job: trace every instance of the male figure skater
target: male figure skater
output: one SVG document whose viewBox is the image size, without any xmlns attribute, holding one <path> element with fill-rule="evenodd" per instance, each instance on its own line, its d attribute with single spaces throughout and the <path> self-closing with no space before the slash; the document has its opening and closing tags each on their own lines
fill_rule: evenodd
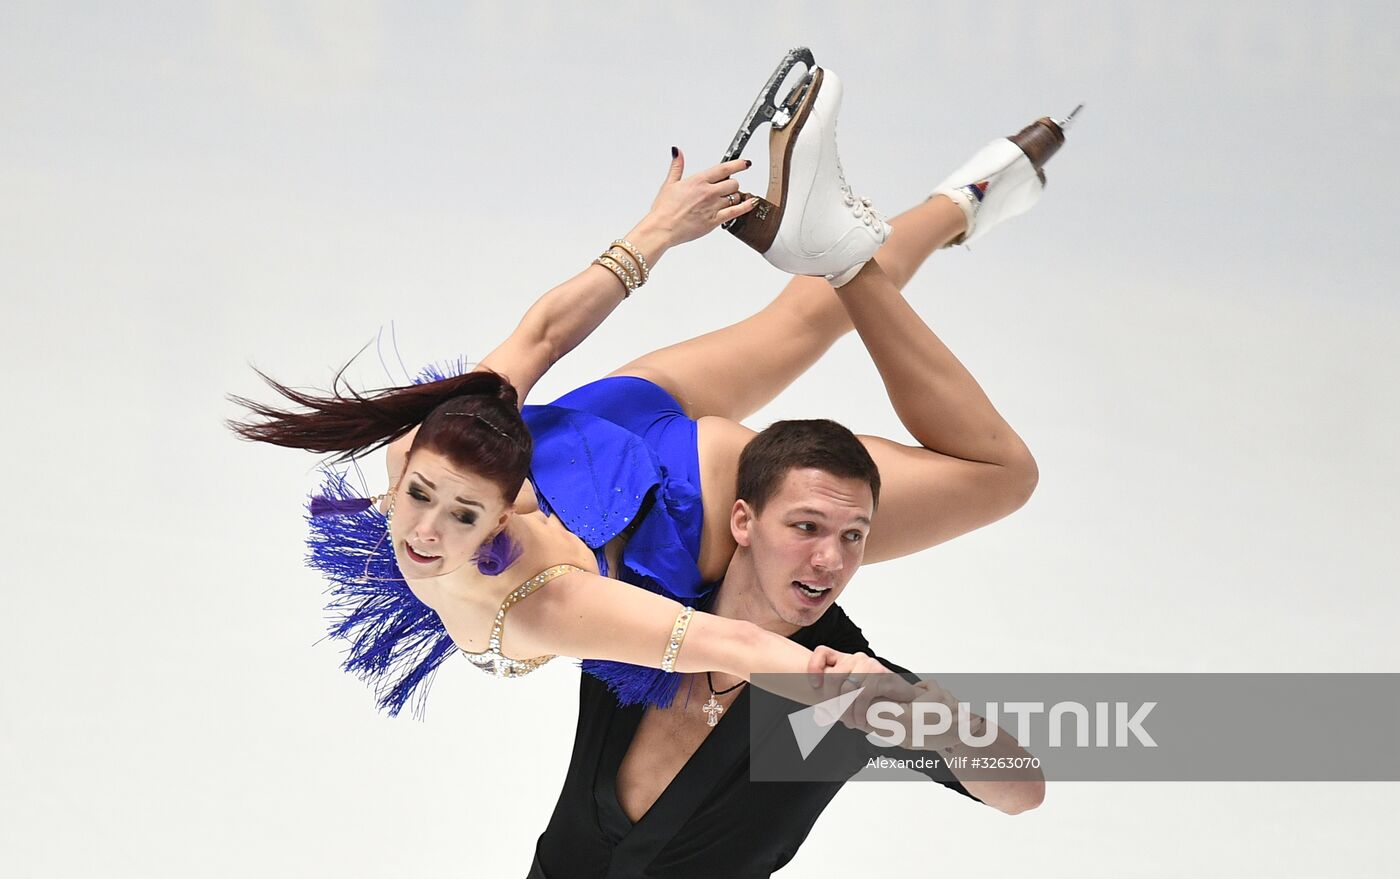
<svg viewBox="0 0 1400 879">
<path fill-rule="evenodd" d="M 580 676 L 579 717 L 571 762 L 555 812 L 537 843 L 530 879 L 602 877 L 766 877 L 792 859 L 816 819 L 844 782 L 750 782 L 748 686 L 740 679 L 717 674 L 687 675 L 673 704 L 666 709 L 619 705 L 603 683 L 586 673 Z M 777 422 L 752 440 L 741 456 L 731 528 L 739 547 L 722 583 L 716 588 L 709 612 L 755 623 L 817 651 L 812 670 L 851 661 L 849 654 L 873 653 L 860 630 L 834 601 L 862 562 L 864 540 L 878 500 L 879 472 L 865 448 L 849 430 L 829 420 Z M 1044 781 L 963 781 L 941 764 L 919 771 L 948 788 L 1012 814 L 1036 807 L 1043 797 Z M 818 747 L 840 748 L 854 775 L 870 756 L 930 756 L 929 752 L 876 748 L 861 732 L 837 726 Z M 992 746 L 996 753 L 1025 755 L 1003 732 Z M 875 656 L 881 665 L 912 679 L 908 670 Z M 869 670 L 871 664 L 857 656 L 858 670 Z"/>
</svg>

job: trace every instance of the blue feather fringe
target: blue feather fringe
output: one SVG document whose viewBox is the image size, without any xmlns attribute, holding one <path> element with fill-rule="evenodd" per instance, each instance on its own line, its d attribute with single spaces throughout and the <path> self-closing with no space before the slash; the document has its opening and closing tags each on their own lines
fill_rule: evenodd
<svg viewBox="0 0 1400 879">
<path fill-rule="evenodd" d="M 421 384 L 456 377 L 464 374 L 470 370 L 470 365 L 464 357 L 459 356 L 456 360 L 446 361 L 441 364 L 431 363 L 422 368 L 417 376 L 412 380 L 412 384 Z"/>
<path fill-rule="evenodd" d="M 330 618 L 329 636 L 349 642 L 342 668 L 374 686 L 379 707 L 394 716 L 411 703 L 413 715 L 422 717 L 425 696 L 435 671 L 456 648 L 436 613 L 414 597 L 397 566 L 387 535 L 387 519 L 378 509 L 368 506 L 353 515 L 306 517 L 310 528 L 307 563 L 332 581 L 327 611 Z M 344 474 L 327 470 L 321 494 L 330 502 L 348 503 L 356 497 Z"/>
<path fill-rule="evenodd" d="M 613 661 L 595 660 L 584 660 L 581 664 L 582 670 L 604 682 L 613 693 L 619 703 L 624 706 L 646 702 L 664 709 L 671 704 L 677 692 L 681 678 L 680 674 L 666 672 L 659 669 Z"/>
</svg>

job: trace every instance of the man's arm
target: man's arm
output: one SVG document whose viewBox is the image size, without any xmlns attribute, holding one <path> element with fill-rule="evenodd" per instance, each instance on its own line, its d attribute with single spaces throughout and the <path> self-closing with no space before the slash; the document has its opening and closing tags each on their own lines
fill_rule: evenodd
<svg viewBox="0 0 1400 879">
<path fill-rule="evenodd" d="M 1013 761 L 1029 759 L 1033 756 L 1020 746 L 1014 736 L 996 726 L 994 739 L 986 745 L 969 747 L 953 736 L 951 740 L 930 737 L 923 748 L 884 748 L 871 744 L 877 756 L 908 759 L 933 755 L 939 758 L 939 767 L 917 770 L 933 779 L 946 784 L 945 776 L 952 776 L 967 794 L 1007 814 L 1017 814 L 1037 807 L 1044 801 L 1045 781 L 1040 769 L 1016 769 L 1017 780 L 996 781 L 985 778 L 986 770 L 976 771 L 970 767 L 971 760 L 962 758 L 1002 758 Z M 880 657 L 880 662 L 913 684 L 921 684 L 919 676 Z M 986 725 L 985 719 L 973 713 L 969 722 L 970 729 L 980 737 Z M 941 696 L 940 701 L 952 698 L 930 681 L 922 681 Z"/>
<path fill-rule="evenodd" d="M 954 744 L 952 754 L 934 746 L 950 744 L 945 739 L 927 740 L 926 749 L 882 746 L 870 741 L 858 724 L 852 725 L 855 712 L 864 713 L 869 700 L 859 700 L 852 704 L 843 720 L 847 726 L 853 726 L 852 733 L 861 736 L 867 757 L 905 760 L 930 779 L 976 799 L 1008 814 L 1016 814 L 1037 807 L 1043 801 L 1045 788 L 1043 774 L 1034 769 L 1034 777 L 1008 781 L 988 781 L 958 759 L 948 763 L 947 757 L 975 756 L 1021 758 L 1032 756 L 1016 743 L 1015 738 L 999 728 L 995 739 L 988 746 L 971 749 L 959 743 Z M 826 644 L 815 647 L 808 669 L 809 677 L 827 674 L 846 675 L 850 660 L 846 653 L 870 653 L 881 665 L 910 683 L 927 689 L 929 684 L 907 669 L 873 653 L 863 633 L 837 604 L 827 611 L 840 615 L 831 619 L 828 643 L 839 642 L 840 651 Z M 986 721 L 974 715 L 971 723 L 974 730 L 980 732 Z M 912 741 L 905 711 L 904 741 Z M 936 765 L 930 765 L 930 757 L 938 757 Z"/>
</svg>

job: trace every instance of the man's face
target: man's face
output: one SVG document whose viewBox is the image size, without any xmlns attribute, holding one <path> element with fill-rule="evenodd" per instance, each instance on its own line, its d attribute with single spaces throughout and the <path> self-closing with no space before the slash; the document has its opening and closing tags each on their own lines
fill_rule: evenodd
<svg viewBox="0 0 1400 879">
<path fill-rule="evenodd" d="M 874 506 L 869 484 L 859 478 L 839 477 L 818 469 L 790 469 L 759 515 L 745 501 L 738 502 L 732 520 L 733 533 L 739 544 L 750 548 L 759 583 L 760 599 L 774 615 L 789 626 L 804 627 L 816 622 L 840 593 L 861 564 Z"/>
</svg>

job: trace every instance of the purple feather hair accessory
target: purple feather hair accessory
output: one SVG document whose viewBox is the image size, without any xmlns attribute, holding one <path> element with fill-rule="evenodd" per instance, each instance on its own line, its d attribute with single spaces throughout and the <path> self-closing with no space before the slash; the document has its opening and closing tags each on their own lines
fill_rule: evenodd
<svg viewBox="0 0 1400 879">
<path fill-rule="evenodd" d="M 504 531 L 500 531 L 491 540 L 482 544 L 476 555 L 475 561 L 478 569 L 484 575 L 497 576 L 517 560 L 524 550 Z"/>
</svg>

